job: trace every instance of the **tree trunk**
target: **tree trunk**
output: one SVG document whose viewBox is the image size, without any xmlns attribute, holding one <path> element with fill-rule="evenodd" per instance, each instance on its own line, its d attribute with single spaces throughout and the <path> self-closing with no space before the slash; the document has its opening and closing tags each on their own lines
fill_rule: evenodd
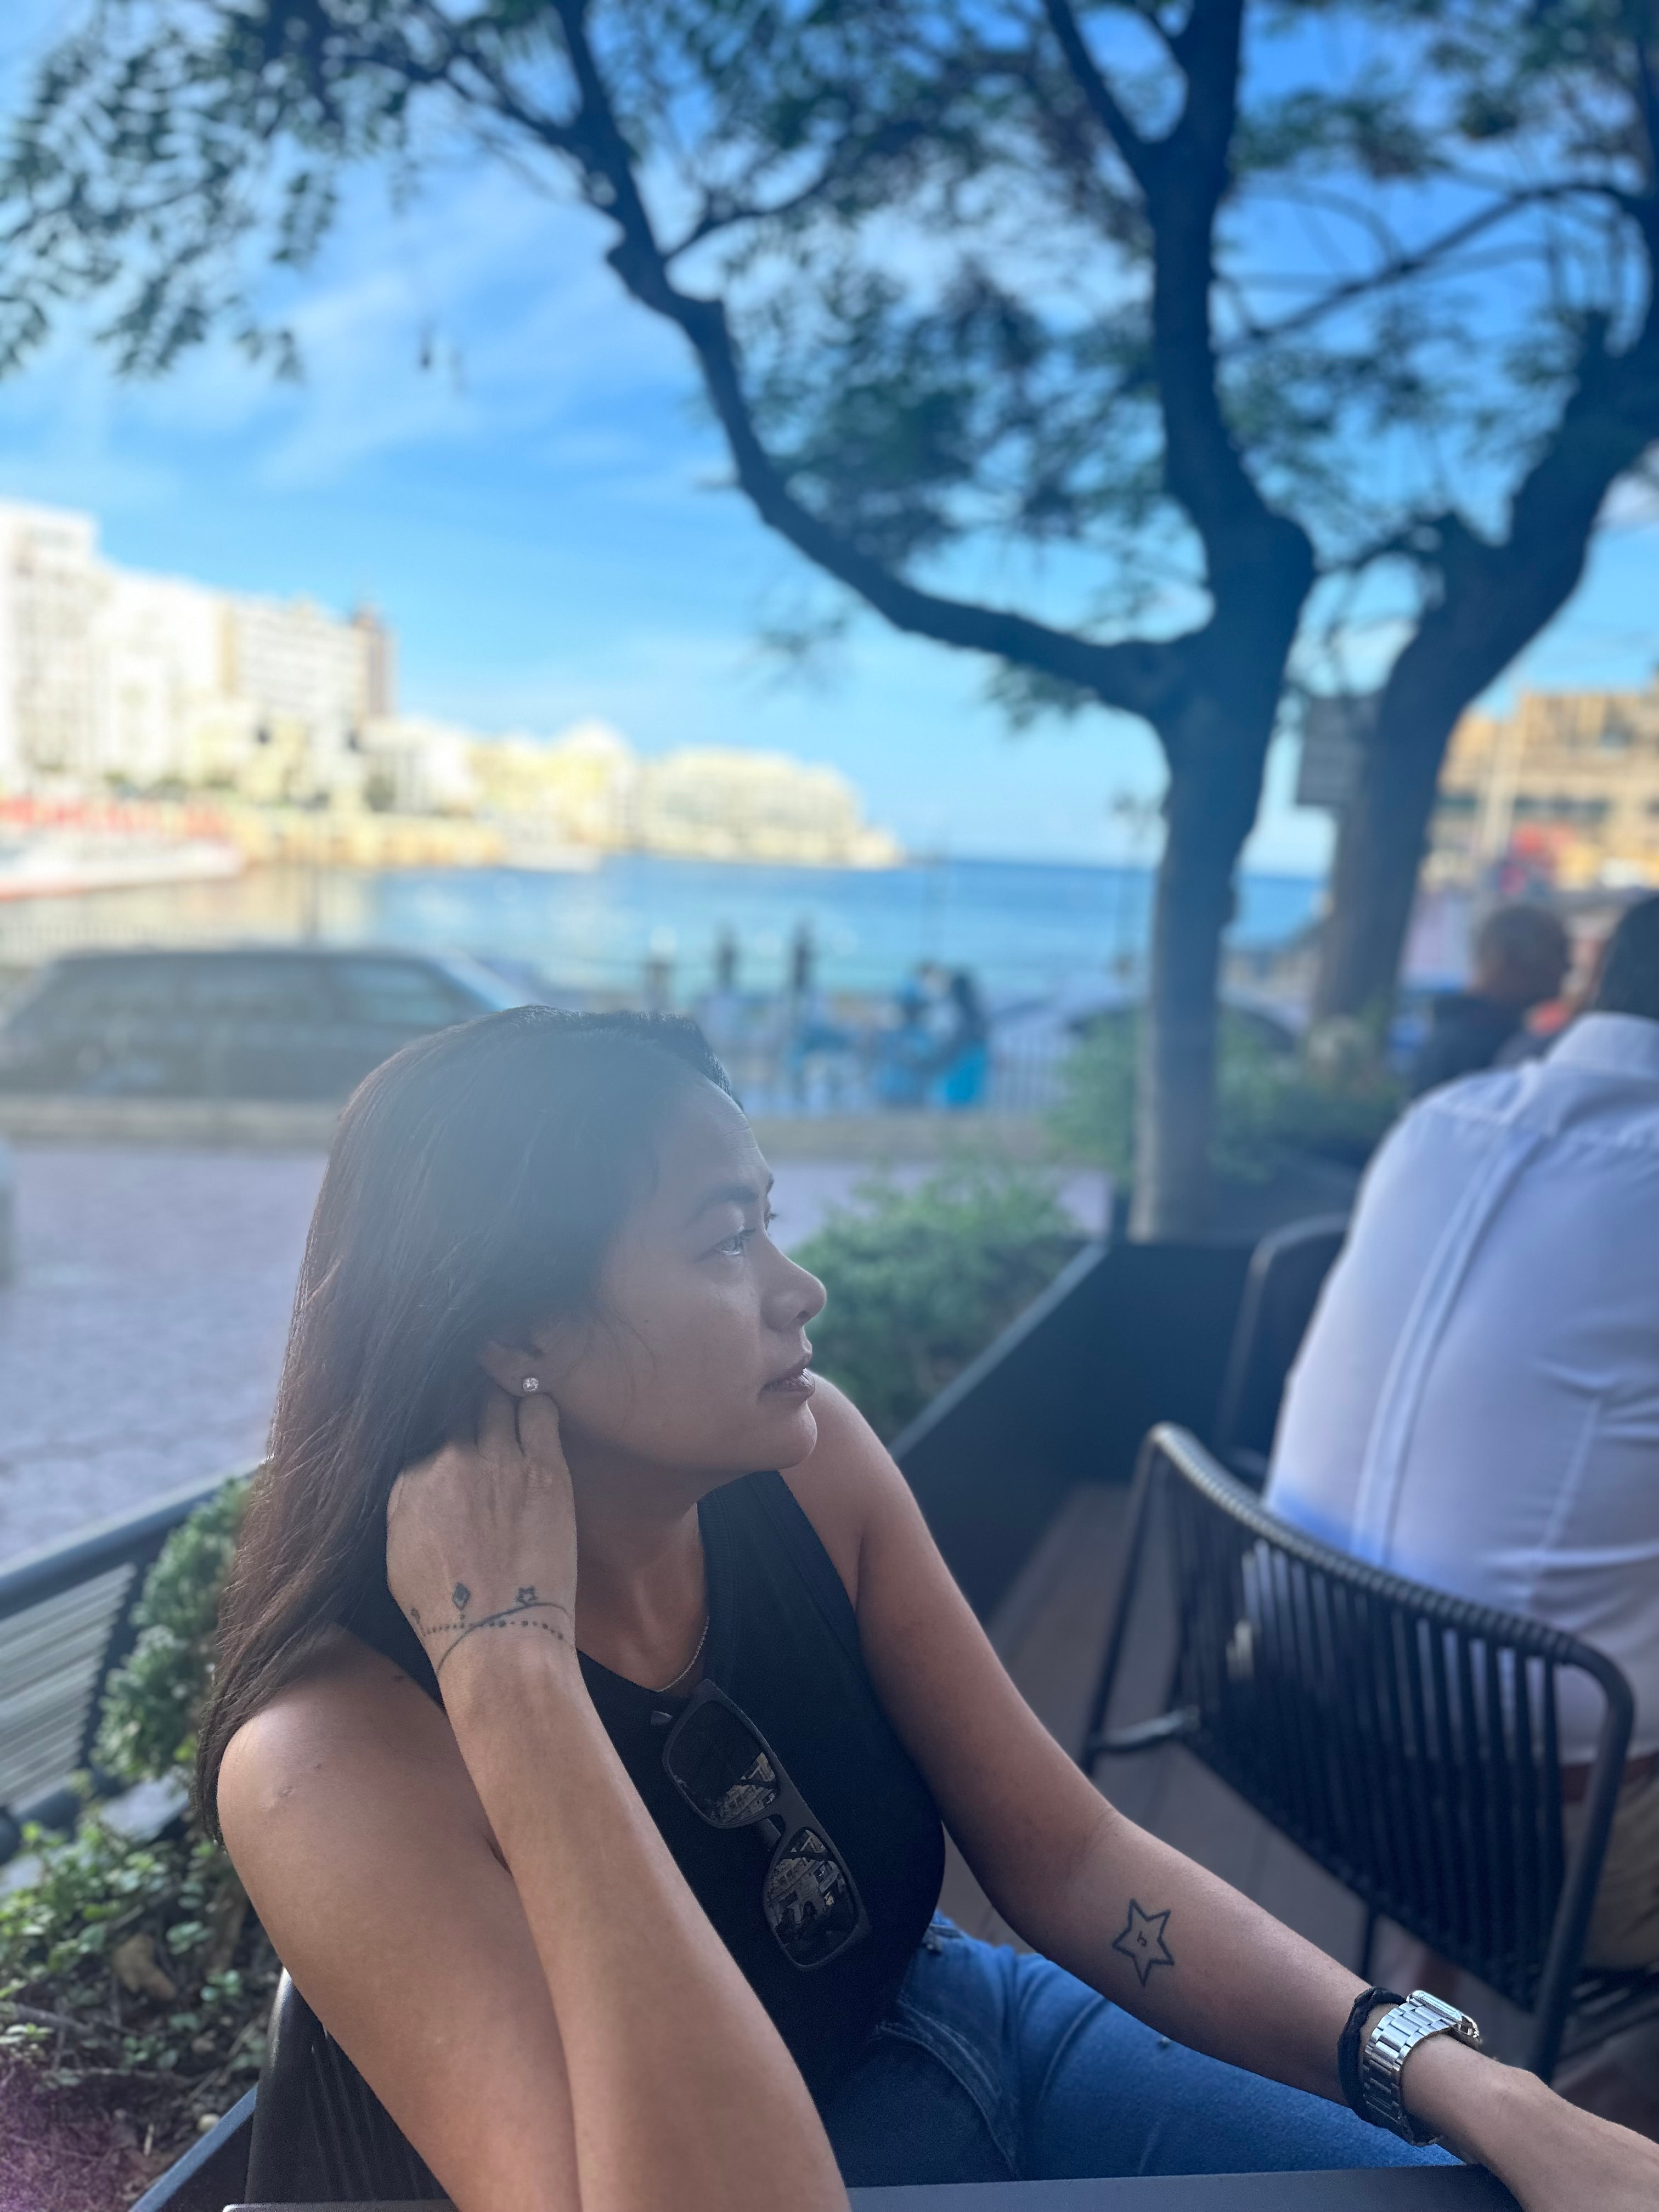
<svg viewBox="0 0 1659 2212">
<path fill-rule="evenodd" d="M 1339 839 L 1332 898 L 1315 996 L 1315 1017 L 1345 1015 L 1382 1023 L 1392 1005 L 1443 760 L 1458 718 L 1573 595 L 1607 491 L 1659 437 L 1659 284 L 1650 275 L 1649 307 L 1642 329 L 1621 353 L 1607 353 L 1606 322 L 1593 318 L 1584 329 L 1574 384 L 1554 428 L 1514 494 L 1506 538 L 1495 544 L 1477 536 L 1455 513 L 1438 518 L 1440 595 L 1392 668 Z M 1659 219 L 1650 198 L 1644 228 L 1650 258 L 1659 251 Z"/>
<path fill-rule="evenodd" d="M 1357 781 L 1339 830 L 1313 1006 L 1315 1019 L 1343 1015 L 1376 1024 L 1380 1033 L 1392 1009 L 1442 764 L 1457 714 L 1390 711 L 1391 685 L 1381 702 L 1376 727 L 1362 750 Z"/>
<path fill-rule="evenodd" d="M 1139 1239 L 1189 1240 L 1201 1237 L 1209 1228 L 1213 1193 L 1210 1150 L 1213 1123 L 1218 1029 L 1218 992 L 1223 939 L 1234 912 L 1234 877 L 1239 853 L 1255 818 L 1273 720 L 1271 708 L 1254 728 L 1242 728 L 1214 700 L 1204 700 L 1187 717 L 1188 727 L 1165 738 L 1172 765 L 1165 802 L 1166 838 L 1155 897 L 1148 993 L 1137 1076 L 1136 1175 L 1129 1232 Z"/>
</svg>

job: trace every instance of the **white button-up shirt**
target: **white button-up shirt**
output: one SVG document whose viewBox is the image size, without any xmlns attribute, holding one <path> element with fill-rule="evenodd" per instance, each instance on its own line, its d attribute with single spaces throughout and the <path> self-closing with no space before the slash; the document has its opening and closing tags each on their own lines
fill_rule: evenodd
<svg viewBox="0 0 1659 2212">
<path fill-rule="evenodd" d="M 1368 1172 L 1352 1226 L 1291 1376 L 1276 1440 L 1266 1503 L 1324 1541 L 1409 1577 L 1571 1632 L 1617 1662 L 1638 1701 L 1632 1753 L 1659 1748 L 1659 1021 L 1595 1012 L 1577 1020 L 1543 1060 L 1456 1082 L 1423 1098 L 1390 1133 Z M 1571 1763 L 1590 1756 L 1601 1711 L 1601 1695 L 1578 1674 L 1562 1675 L 1561 1757 Z"/>
</svg>

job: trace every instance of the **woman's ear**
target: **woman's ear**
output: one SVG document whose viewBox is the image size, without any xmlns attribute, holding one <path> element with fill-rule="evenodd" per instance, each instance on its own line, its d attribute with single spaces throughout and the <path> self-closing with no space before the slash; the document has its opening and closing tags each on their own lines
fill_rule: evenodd
<svg viewBox="0 0 1659 2212">
<path fill-rule="evenodd" d="M 497 1340 L 487 1340 L 478 1352 L 479 1364 L 494 1382 L 515 1399 L 548 1388 L 547 1362 L 551 1342 L 540 1333 L 524 1342 L 511 1343 Z"/>
</svg>

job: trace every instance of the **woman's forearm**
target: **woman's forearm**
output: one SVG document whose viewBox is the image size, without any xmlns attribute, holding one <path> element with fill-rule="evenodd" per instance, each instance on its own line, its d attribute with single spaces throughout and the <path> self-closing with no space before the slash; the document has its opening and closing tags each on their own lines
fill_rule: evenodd
<svg viewBox="0 0 1659 2212">
<path fill-rule="evenodd" d="M 1028 1942 L 1159 2031 L 1215 2057 L 1334 2100 L 1342 2097 L 1336 2067 L 1336 2045 L 1360 1982 L 1353 1974 L 1223 1881 L 1121 1816 L 1103 1802 L 1088 1846 L 1032 1911 L 1024 1899 L 1018 1925 Z"/>
<path fill-rule="evenodd" d="M 1357 1976 L 1215 1877 L 1102 1803 L 1102 1815 L 1089 1844 L 1032 1911 L 1022 1899 L 1019 1932 L 1069 1970 L 1161 2032 L 1227 2062 L 1340 2102 L 1336 2047 L 1362 1984 Z M 1584 2202 L 1573 2180 L 1626 2154 L 1609 2145 L 1624 2134 L 1570 2108 L 1532 2075 L 1495 2063 L 1447 2035 L 1424 2041 L 1407 2057 L 1401 2084 L 1408 2112 L 1462 2158 L 1491 2167 L 1528 2206 Z M 1623 2166 L 1609 2183 L 1608 2203 L 1625 2204 Z"/>
<path fill-rule="evenodd" d="M 776 2032 L 679 1873 L 611 1746 L 588 1698 L 572 1648 L 541 1637 L 491 1639 L 514 1648 L 454 1655 L 441 1686 L 460 1749 L 514 1881 L 549 1987 L 567 2061 L 584 2212 L 771 2212 L 781 2203 L 827 2211 L 846 2202 L 833 2155 L 802 2078 Z"/>
</svg>

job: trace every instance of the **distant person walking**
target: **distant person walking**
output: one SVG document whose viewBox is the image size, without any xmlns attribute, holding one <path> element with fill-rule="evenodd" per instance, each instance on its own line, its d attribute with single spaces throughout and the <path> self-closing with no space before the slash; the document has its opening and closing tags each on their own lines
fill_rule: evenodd
<svg viewBox="0 0 1659 2212">
<path fill-rule="evenodd" d="M 817 953 L 815 934 L 810 920 L 803 919 L 797 926 L 791 942 L 788 990 L 792 998 L 798 1001 L 804 1001 L 811 996 L 815 988 Z"/>
<path fill-rule="evenodd" d="M 1468 990 L 1446 994 L 1434 1005 L 1431 1030 L 1410 1071 L 1412 1096 L 1419 1097 L 1438 1085 L 1490 1067 L 1504 1048 L 1517 1035 L 1529 1010 L 1557 998 L 1571 963 L 1571 944 L 1565 927 L 1552 911 L 1537 904 L 1515 903 L 1496 908 L 1481 924 L 1474 943 L 1474 974 Z"/>
<path fill-rule="evenodd" d="M 1384 1142 L 1367 1175 L 1345 1249 L 1325 1289 L 1290 1380 L 1266 1493 L 1269 1508 L 1322 1540 L 1393 1571 L 1579 1636 L 1621 1666 L 1637 1699 L 1630 1757 L 1587 1942 L 1587 1961 L 1610 1969 L 1659 1966 L 1659 896 L 1629 909 L 1610 940 L 1593 1001 L 1541 1060 L 1439 1088 L 1409 1110 Z M 1600 1713 L 1598 1695 L 1574 1676 L 1564 1680 L 1559 1742 L 1568 1842 L 1581 1821 Z"/>
</svg>

